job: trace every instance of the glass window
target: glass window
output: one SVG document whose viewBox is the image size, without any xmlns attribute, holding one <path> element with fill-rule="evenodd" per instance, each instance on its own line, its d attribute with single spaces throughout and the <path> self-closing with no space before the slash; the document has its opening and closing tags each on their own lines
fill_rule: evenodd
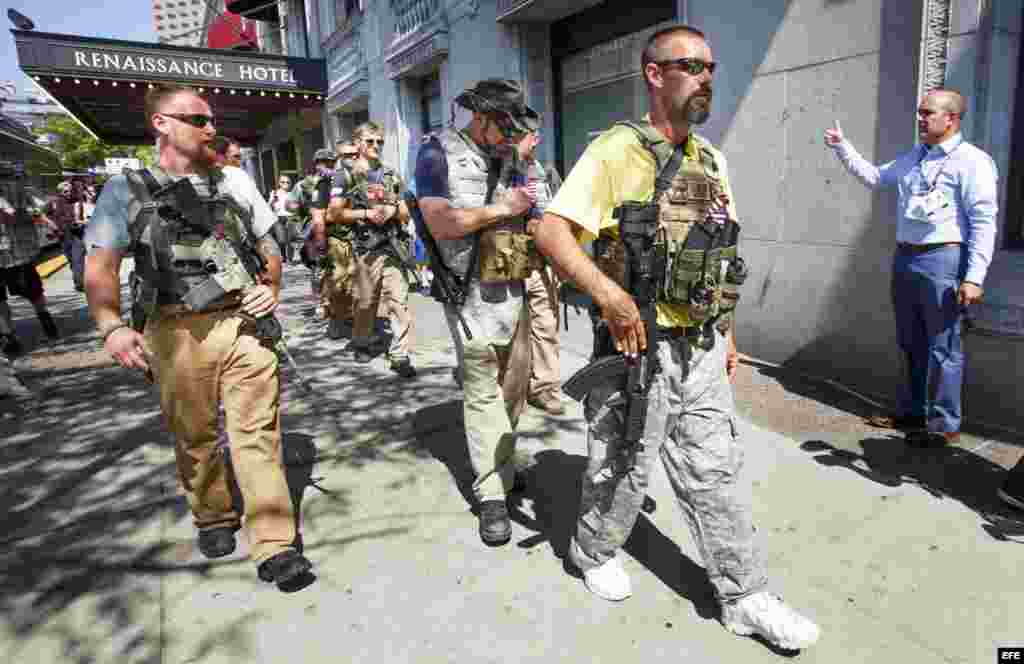
<svg viewBox="0 0 1024 664">
<path fill-rule="evenodd" d="M 422 128 L 424 134 L 440 131 L 444 125 L 444 111 L 441 96 L 441 88 L 439 76 L 439 72 L 436 71 L 422 80 L 422 95 L 421 102 Z"/>
</svg>

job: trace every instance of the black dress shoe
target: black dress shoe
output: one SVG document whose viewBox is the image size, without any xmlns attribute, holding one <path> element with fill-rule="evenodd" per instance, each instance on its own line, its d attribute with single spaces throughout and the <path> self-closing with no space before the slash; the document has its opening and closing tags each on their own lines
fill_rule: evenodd
<svg viewBox="0 0 1024 664">
<path fill-rule="evenodd" d="M 200 531 L 198 539 L 198 546 L 202 554 L 208 558 L 217 558 L 229 555 L 235 551 L 236 545 L 235 533 L 239 528 L 239 526 L 226 526 Z"/>
<path fill-rule="evenodd" d="M 286 584 L 300 576 L 309 572 L 312 568 L 310 561 L 293 549 L 288 549 L 271 557 L 259 565 L 257 572 L 260 579 L 267 582 L 274 582 L 279 585 Z"/>
<path fill-rule="evenodd" d="M 923 430 L 927 428 L 926 420 L 924 416 L 911 416 L 903 415 L 897 416 L 883 415 L 879 414 L 866 418 L 868 424 L 875 427 L 907 431 L 916 430 Z"/>
<path fill-rule="evenodd" d="M 934 432 L 917 430 L 906 432 L 905 441 L 908 446 L 923 449 L 936 449 L 944 447 L 959 440 L 960 432 Z"/>
<path fill-rule="evenodd" d="M 361 349 L 356 349 L 354 355 L 354 359 L 356 363 L 366 364 L 371 362 L 373 358 L 371 354 Z"/>
<path fill-rule="evenodd" d="M 479 533 L 482 541 L 489 546 L 498 546 L 506 544 L 511 538 L 511 525 L 505 500 L 488 500 L 481 502 L 479 510 Z"/>
</svg>

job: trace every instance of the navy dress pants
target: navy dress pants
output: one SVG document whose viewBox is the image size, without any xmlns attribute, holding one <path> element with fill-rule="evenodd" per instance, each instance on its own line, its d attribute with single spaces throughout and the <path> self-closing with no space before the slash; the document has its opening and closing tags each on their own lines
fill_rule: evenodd
<svg viewBox="0 0 1024 664">
<path fill-rule="evenodd" d="M 901 397 L 901 409 L 904 416 L 925 417 L 929 432 L 958 432 L 961 424 L 961 396 L 964 360 L 961 338 L 961 309 L 958 303 L 958 290 L 963 274 L 962 267 L 965 263 L 965 246 L 949 245 L 918 253 L 898 248 L 894 259 L 892 282 L 892 297 L 900 347 L 905 355 L 908 374 Z"/>
</svg>

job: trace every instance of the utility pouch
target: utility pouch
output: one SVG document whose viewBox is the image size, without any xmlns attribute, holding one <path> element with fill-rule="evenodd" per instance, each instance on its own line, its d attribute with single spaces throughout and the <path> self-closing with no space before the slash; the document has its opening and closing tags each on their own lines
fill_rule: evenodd
<svg viewBox="0 0 1024 664">
<path fill-rule="evenodd" d="M 738 256 L 734 256 L 728 261 L 722 285 L 722 308 L 730 310 L 734 308 L 739 297 L 739 288 L 747 279 L 749 272 L 748 268 L 744 260 Z"/>
<path fill-rule="evenodd" d="M 699 323 L 714 313 L 714 307 L 718 299 L 717 290 L 721 274 L 721 249 L 718 245 L 720 230 L 716 223 L 700 223 L 686 224 L 688 232 L 670 241 L 671 266 L 666 275 L 661 300 L 668 303 L 689 305 L 691 322 Z"/>
<path fill-rule="evenodd" d="M 254 283 L 253 277 L 249 273 L 232 246 L 227 241 L 210 236 L 199 247 L 198 254 L 203 270 L 210 276 L 191 288 L 182 297 L 183 303 L 193 312 L 203 312 L 230 292 L 243 290 Z"/>
<path fill-rule="evenodd" d="M 506 230 L 488 230 L 481 233 L 480 240 L 480 279 L 482 283 L 505 282 L 524 279 L 534 270 L 543 268 L 543 261 L 533 244 L 532 239 L 528 234 Z"/>
<path fill-rule="evenodd" d="M 635 201 L 624 201 L 613 213 L 613 218 L 619 219 L 619 237 L 615 238 L 608 236 L 602 237 L 594 243 L 595 263 L 604 274 L 621 286 L 626 287 L 626 258 L 624 236 L 630 233 L 634 227 L 638 233 L 645 234 L 651 224 L 657 223 L 660 208 L 658 204 Z M 660 279 L 660 275 L 653 275 L 656 281 Z M 664 255 L 663 251 L 659 254 Z"/>
</svg>

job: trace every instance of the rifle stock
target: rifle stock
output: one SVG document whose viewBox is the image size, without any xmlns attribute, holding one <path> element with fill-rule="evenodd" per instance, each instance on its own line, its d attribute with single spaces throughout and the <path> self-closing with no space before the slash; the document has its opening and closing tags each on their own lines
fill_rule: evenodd
<svg viewBox="0 0 1024 664">
<path fill-rule="evenodd" d="M 425 247 L 434 277 L 434 297 L 440 302 L 452 305 L 454 309 L 467 340 L 473 340 L 471 332 L 460 310 L 466 299 L 466 289 L 455 274 L 444 264 L 435 240 L 429 231 L 416 198 L 411 192 L 405 191 L 403 198 L 414 221 L 417 232 Z"/>
<path fill-rule="evenodd" d="M 606 384 L 613 381 L 624 384 L 630 369 L 625 357 L 621 355 L 610 355 L 594 361 L 577 371 L 563 386 L 563 392 L 577 402 L 582 402 L 592 389 L 599 385 Z"/>
</svg>

